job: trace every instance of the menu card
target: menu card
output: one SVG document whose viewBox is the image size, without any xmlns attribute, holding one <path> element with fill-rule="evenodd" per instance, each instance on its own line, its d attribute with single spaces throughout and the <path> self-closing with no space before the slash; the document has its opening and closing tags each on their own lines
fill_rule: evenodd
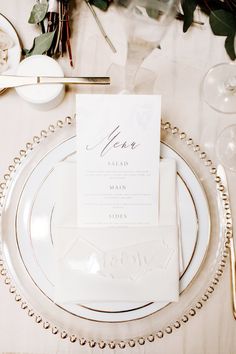
<svg viewBox="0 0 236 354">
<path fill-rule="evenodd" d="M 147 301 L 177 301 L 179 292 L 178 239 L 178 231 L 176 213 L 176 166 L 174 160 L 160 160 L 160 96 L 104 95 L 77 95 L 77 154 L 73 156 L 76 162 L 64 161 L 57 166 L 57 188 L 52 229 L 57 269 L 55 273 L 55 301 L 62 303 L 81 303 L 89 301 L 130 301 L 134 302 Z"/>
<path fill-rule="evenodd" d="M 78 151 L 77 158 L 77 225 L 81 227 L 116 226 L 156 226 L 158 221 L 158 185 L 160 150 L 160 133 L 161 99 L 158 95 L 85 95 L 76 96 L 77 132 Z"/>
</svg>

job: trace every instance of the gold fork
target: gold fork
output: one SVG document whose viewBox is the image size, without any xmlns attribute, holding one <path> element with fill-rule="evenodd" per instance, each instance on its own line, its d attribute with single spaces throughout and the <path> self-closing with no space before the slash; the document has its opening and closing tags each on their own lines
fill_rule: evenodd
<svg viewBox="0 0 236 354">
<path fill-rule="evenodd" d="M 236 265 L 235 248 L 235 244 L 233 234 L 233 227 L 232 220 L 230 224 L 226 225 L 226 220 L 224 215 L 224 211 L 222 205 L 222 200 L 221 203 L 222 216 L 224 219 L 224 224 L 225 228 L 227 225 L 227 232 L 229 239 L 229 247 L 230 265 L 231 287 L 232 302 L 233 312 L 234 317 L 236 320 Z M 222 165 L 218 165 L 217 170 L 217 174 L 220 178 L 223 186 L 224 186 L 224 192 L 227 196 L 229 202 L 229 192 L 226 174 L 224 169 Z M 232 215 L 230 207 L 230 202 L 227 211 L 231 217 L 232 218 Z"/>
</svg>

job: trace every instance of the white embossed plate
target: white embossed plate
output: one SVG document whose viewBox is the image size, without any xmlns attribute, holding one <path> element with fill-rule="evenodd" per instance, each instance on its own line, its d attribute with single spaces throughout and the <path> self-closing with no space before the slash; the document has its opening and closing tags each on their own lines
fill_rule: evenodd
<svg viewBox="0 0 236 354">
<path fill-rule="evenodd" d="M 13 41 L 13 46 L 8 51 L 8 67 L 4 74 L 12 74 L 18 65 L 20 61 L 21 55 L 21 48 L 18 36 L 14 27 L 4 15 L 0 14 L 0 29 L 9 35 Z"/>
</svg>

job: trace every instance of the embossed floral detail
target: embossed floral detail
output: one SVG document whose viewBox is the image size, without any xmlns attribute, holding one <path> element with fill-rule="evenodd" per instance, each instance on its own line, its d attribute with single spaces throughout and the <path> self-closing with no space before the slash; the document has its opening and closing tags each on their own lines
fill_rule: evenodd
<svg viewBox="0 0 236 354">
<path fill-rule="evenodd" d="M 129 280 L 137 280 L 149 272 L 159 269 L 166 269 L 174 254 L 174 249 L 170 247 L 161 239 L 140 243 L 125 247 L 104 251 L 82 238 L 78 238 L 71 246 L 64 256 L 67 263 L 74 270 L 78 270 L 90 274 L 96 274 L 107 278 Z"/>
</svg>

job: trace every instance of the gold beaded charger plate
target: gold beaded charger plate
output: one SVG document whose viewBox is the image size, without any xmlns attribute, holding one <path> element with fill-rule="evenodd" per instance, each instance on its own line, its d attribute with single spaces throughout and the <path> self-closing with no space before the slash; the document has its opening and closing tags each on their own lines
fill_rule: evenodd
<svg viewBox="0 0 236 354">
<path fill-rule="evenodd" d="M 67 159 L 73 161 L 76 145 L 74 119 L 67 117 L 65 122 L 59 121 L 56 126 L 51 126 L 33 139 L 33 143 L 27 143 L 26 149 L 20 151 L 20 156 L 14 159 L 14 164 L 9 166 L 9 172 L 4 177 L 5 181 L 1 185 L 1 235 L 2 249 L 1 272 L 10 291 L 26 313 L 46 329 L 50 329 L 52 333 L 80 344 L 87 342 L 93 347 L 97 344 L 102 348 L 108 345 L 112 348 L 116 346 L 122 347 L 126 345 L 133 346 L 137 343 L 144 344 L 145 340 L 152 341 L 156 338 L 160 338 L 178 328 L 199 310 L 208 299 L 217 284 L 222 273 L 227 255 L 227 236 L 220 222 L 216 199 L 218 189 L 222 190 L 222 205 L 229 203 L 212 163 L 194 142 L 168 123 L 162 125 L 162 138 L 161 153 L 163 157 L 175 158 L 177 162 L 182 255 L 183 259 L 182 272 L 180 279 L 180 302 L 167 304 L 149 303 L 145 304 L 127 303 L 62 305 L 53 302 L 53 276 L 54 272 L 53 255 L 53 235 L 51 229 L 54 204 L 53 200 L 54 174 L 55 166 Z M 146 329 L 146 333 L 140 333 L 140 328 Z"/>
</svg>

